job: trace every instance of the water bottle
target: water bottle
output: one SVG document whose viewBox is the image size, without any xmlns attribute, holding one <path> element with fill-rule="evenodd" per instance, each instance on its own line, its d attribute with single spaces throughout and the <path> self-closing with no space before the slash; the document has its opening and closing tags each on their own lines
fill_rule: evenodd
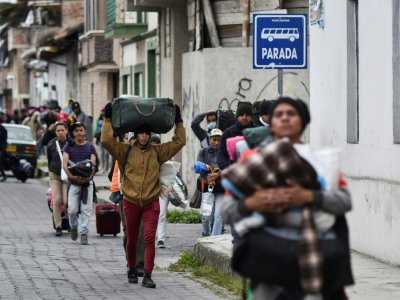
<svg viewBox="0 0 400 300">
<path fill-rule="evenodd" d="M 208 188 L 208 192 L 202 194 L 202 200 L 201 204 L 200 211 L 203 216 L 207 217 L 211 215 L 214 202 L 214 195 L 212 192 L 214 188 L 213 186 L 209 185 Z"/>
</svg>

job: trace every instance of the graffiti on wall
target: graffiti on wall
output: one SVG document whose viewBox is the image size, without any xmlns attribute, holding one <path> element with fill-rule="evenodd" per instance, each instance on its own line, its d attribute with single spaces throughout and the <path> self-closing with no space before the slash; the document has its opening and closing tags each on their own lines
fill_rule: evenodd
<svg viewBox="0 0 400 300">
<path fill-rule="evenodd" d="M 236 95 L 234 99 L 230 100 L 226 97 L 222 98 L 219 103 L 218 108 L 219 109 L 232 109 L 232 110 L 236 109 L 238 102 L 247 100 L 246 97 L 246 92 L 247 92 L 251 89 L 253 80 L 248 78 L 241 78 L 238 84 L 238 88 L 235 94 Z"/>
<path fill-rule="evenodd" d="M 268 88 L 270 88 L 272 84 L 277 85 L 278 76 L 276 75 L 269 80 L 260 90 L 255 99 L 248 99 L 247 95 L 253 87 L 253 80 L 249 78 L 244 78 L 240 79 L 237 86 L 237 90 L 233 99 L 231 100 L 227 97 L 223 97 L 219 102 L 218 109 L 230 109 L 235 110 L 239 101 L 249 101 L 251 102 L 263 100 L 267 95 L 267 98 L 274 98 L 278 96 L 269 92 Z M 301 80 L 297 73 L 293 72 L 284 72 L 283 74 L 284 78 L 290 79 L 295 81 L 300 84 L 301 87 L 305 93 L 309 98 L 310 94 L 305 82 Z M 289 84 L 285 91 L 286 94 L 296 94 Z M 274 91 L 278 89 L 275 88 Z"/>
</svg>

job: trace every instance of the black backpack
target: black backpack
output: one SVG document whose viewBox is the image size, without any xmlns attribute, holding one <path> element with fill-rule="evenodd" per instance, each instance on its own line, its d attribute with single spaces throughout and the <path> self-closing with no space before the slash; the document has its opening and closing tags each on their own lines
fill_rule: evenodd
<svg viewBox="0 0 400 300">
<path fill-rule="evenodd" d="M 217 128 L 221 129 L 220 130 L 224 131 L 231 126 L 235 124 L 236 120 L 236 116 L 234 111 L 232 110 L 218 110 L 217 113 Z"/>
</svg>

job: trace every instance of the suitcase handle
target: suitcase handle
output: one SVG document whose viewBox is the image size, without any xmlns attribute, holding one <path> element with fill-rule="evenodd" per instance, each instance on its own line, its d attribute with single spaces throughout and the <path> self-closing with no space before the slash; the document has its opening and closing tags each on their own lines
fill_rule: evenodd
<svg viewBox="0 0 400 300">
<path fill-rule="evenodd" d="M 152 111 L 150 113 L 146 114 L 141 111 L 138 106 L 138 103 L 137 102 L 133 102 L 133 104 L 139 114 L 145 117 L 151 116 L 155 111 L 156 109 L 156 105 L 155 101 L 152 101 Z"/>
</svg>

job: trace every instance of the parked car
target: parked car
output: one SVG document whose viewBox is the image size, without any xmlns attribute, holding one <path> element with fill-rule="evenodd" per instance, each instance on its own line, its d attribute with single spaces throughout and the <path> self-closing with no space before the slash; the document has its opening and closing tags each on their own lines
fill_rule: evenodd
<svg viewBox="0 0 400 300">
<path fill-rule="evenodd" d="M 37 164 L 37 152 L 36 141 L 32 135 L 30 127 L 22 125 L 2 123 L 5 128 L 6 128 L 8 137 L 7 140 L 7 150 L 8 155 L 13 155 L 20 159 L 26 159 L 35 169 Z"/>
</svg>

